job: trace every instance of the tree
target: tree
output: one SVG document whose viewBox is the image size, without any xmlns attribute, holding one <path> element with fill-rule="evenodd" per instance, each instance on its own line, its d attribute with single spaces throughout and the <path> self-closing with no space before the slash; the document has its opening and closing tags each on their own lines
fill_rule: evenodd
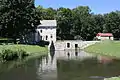
<svg viewBox="0 0 120 80">
<path fill-rule="evenodd" d="M 72 39 L 71 31 L 73 22 L 72 15 L 72 11 L 71 10 L 67 8 L 62 8 L 62 7 L 58 9 L 57 12 L 57 24 L 58 22 L 57 31 L 57 36 L 59 36 L 61 40 L 62 39 L 69 39 L 67 40 Z"/>
<path fill-rule="evenodd" d="M 37 26 L 40 22 L 37 14 L 36 14 L 37 12 L 34 5 L 34 0 L 0 0 L 0 24 L 1 28 L 5 30 L 7 37 L 13 38 L 14 39 L 14 43 L 16 43 L 16 39 L 22 37 L 20 36 L 24 36 L 28 33 L 32 31 L 36 31 L 35 30 Z"/>
<path fill-rule="evenodd" d="M 56 17 L 56 13 L 57 13 L 55 9 L 51 8 L 52 7 L 46 8 L 46 9 L 39 5 L 36 9 L 40 12 L 38 13 L 42 15 L 40 15 L 41 19 L 50 20 L 54 20 Z"/>
<path fill-rule="evenodd" d="M 104 15 L 105 19 L 105 25 L 104 23 L 106 31 L 106 32 L 113 33 L 114 37 L 116 38 L 120 38 L 120 14 L 117 10 L 116 12 L 112 12 Z"/>
<path fill-rule="evenodd" d="M 73 31 L 74 36 L 79 35 L 84 39 L 87 40 L 92 38 L 91 35 L 92 37 L 91 32 L 93 32 L 93 28 L 94 30 L 93 26 L 94 28 L 93 24 L 94 23 L 90 21 L 93 21 L 91 15 L 90 11 L 91 13 L 91 11 L 89 7 L 87 6 L 79 6 L 73 9 L 74 18 Z"/>
<path fill-rule="evenodd" d="M 95 30 L 95 34 L 105 32 L 103 30 L 105 21 L 104 18 L 104 16 L 100 14 L 94 15 L 93 13 L 92 17 L 93 16 L 95 24 L 94 26 L 96 26 Z"/>
</svg>

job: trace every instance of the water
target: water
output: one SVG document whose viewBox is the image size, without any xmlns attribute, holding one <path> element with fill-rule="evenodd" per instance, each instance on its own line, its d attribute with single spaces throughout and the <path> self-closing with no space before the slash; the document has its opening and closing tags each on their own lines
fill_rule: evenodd
<svg viewBox="0 0 120 80">
<path fill-rule="evenodd" d="M 107 78 L 111 77 L 118 76 L 120 75 L 120 60 L 115 59 L 113 58 L 109 58 L 105 56 L 95 55 L 86 53 L 83 51 L 56 51 L 48 54 L 48 56 L 45 56 L 37 58 L 32 59 L 26 62 L 22 61 L 15 61 L 7 63 L 1 64 L 0 65 L 0 80 L 102 80 L 106 77 Z"/>
</svg>

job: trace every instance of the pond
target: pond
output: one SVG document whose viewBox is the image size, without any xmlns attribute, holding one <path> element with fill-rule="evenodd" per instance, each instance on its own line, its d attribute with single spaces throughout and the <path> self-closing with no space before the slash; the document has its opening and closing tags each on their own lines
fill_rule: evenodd
<svg viewBox="0 0 120 80">
<path fill-rule="evenodd" d="M 119 76 L 120 74 L 120 60 L 112 58 L 111 58 L 104 56 L 89 54 L 83 51 L 74 51 L 70 50 L 72 51 L 57 51 L 49 53 L 47 54 L 49 55 L 37 58 L 32 59 L 25 62 L 20 61 L 16 62 L 12 62 L 1 64 L 0 65 L 0 80 L 102 80 L 105 78 L 116 76 Z"/>
</svg>

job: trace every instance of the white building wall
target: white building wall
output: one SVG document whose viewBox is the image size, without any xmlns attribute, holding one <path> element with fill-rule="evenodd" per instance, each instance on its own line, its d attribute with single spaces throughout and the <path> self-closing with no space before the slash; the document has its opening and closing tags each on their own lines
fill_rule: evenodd
<svg viewBox="0 0 120 80">
<path fill-rule="evenodd" d="M 57 41 L 55 44 L 55 50 L 70 50 L 75 49 L 75 44 L 79 45 L 78 46 L 77 49 L 83 49 L 98 42 L 101 42 L 99 41 L 88 41 L 74 40 L 67 40 L 63 41 Z M 70 43 L 70 47 L 68 49 L 67 44 L 68 43 Z"/>
<path fill-rule="evenodd" d="M 115 38 L 111 37 L 110 38 L 108 37 L 97 36 L 96 35 L 97 39 L 104 40 L 110 40 L 108 39 L 112 40 Z"/>
<path fill-rule="evenodd" d="M 51 42 L 49 43 L 53 42 L 51 41 L 56 42 L 56 28 L 39 28 L 41 29 L 36 29 L 39 31 L 40 35 L 41 37 L 42 35 L 42 40 L 47 41 Z M 42 33 L 41 31 L 42 29 Z M 46 37 L 47 37 L 47 38 L 46 39 Z"/>
</svg>

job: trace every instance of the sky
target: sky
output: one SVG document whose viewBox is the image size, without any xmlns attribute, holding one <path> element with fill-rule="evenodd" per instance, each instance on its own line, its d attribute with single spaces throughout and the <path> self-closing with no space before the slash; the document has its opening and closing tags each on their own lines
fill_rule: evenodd
<svg viewBox="0 0 120 80">
<path fill-rule="evenodd" d="M 119 10 L 120 12 L 120 0 L 35 0 L 35 6 L 41 5 L 42 6 L 45 8 L 51 7 L 56 9 L 57 8 L 62 7 L 71 8 L 71 9 L 76 7 L 79 6 L 89 6 L 93 13 L 94 11 L 95 14 L 99 14 L 110 13 L 108 12 Z"/>
</svg>

